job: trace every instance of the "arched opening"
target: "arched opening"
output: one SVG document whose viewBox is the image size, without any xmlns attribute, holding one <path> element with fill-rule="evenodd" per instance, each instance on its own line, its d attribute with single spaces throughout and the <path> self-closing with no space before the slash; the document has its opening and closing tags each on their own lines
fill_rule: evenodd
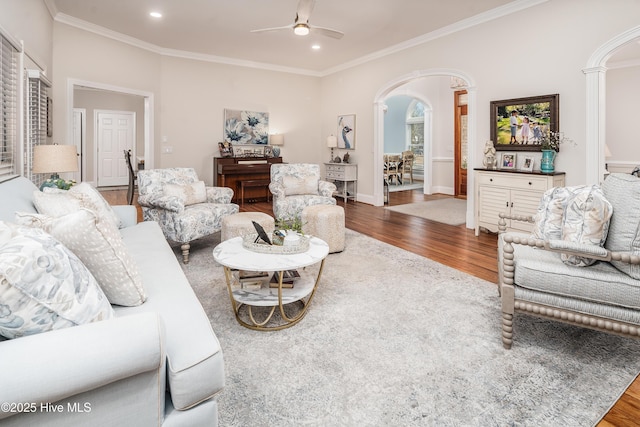
<svg viewBox="0 0 640 427">
<path fill-rule="evenodd" d="M 418 71 L 402 76 L 385 84 L 377 93 L 374 99 L 374 177 L 383 177 L 384 131 L 384 116 L 386 107 L 385 100 L 393 94 L 406 93 L 429 105 L 428 100 L 423 95 L 403 90 L 403 86 L 409 88 L 412 82 L 431 77 L 453 77 L 463 84 L 468 93 L 468 167 L 473 168 L 475 163 L 476 127 L 476 100 L 475 85 L 472 79 L 464 73 L 454 69 L 432 69 Z M 429 142 L 430 138 L 431 126 L 425 115 L 424 133 L 425 131 L 424 162 L 425 167 L 424 180 L 425 189 L 431 188 L 432 178 L 432 154 Z M 383 179 L 376 179 L 374 186 L 374 206 L 383 206 Z M 468 228 L 473 228 L 473 206 L 474 202 L 473 191 L 468 191 L 467 204 L 467 219 L 466 223 Z M 472 173 L 467 181 L 467 188 L 472 189 L 474 185 Z"/>
<path fill-rule="evenodd" d="M 586 175 L 585 179 L 587 184 L 599 184 L 604 180 L 606 158 L 605 154 L 606 134 L 606 63 L 616 51 L 640 39 L 640 26 L 637 26 L 613 38 L 596 50 L 590 58 L 584 71 L 586 78 L 586 105 L 587 109 L 586 120 Z"/>
</svg>

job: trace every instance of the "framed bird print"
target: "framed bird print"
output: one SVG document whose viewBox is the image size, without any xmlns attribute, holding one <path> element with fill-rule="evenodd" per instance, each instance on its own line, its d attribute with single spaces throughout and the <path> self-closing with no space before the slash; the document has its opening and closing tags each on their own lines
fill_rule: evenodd
<svg viewBox="0 0 640 427">
<path fill-rule="evenodd" d="M 356 133 L 355 123 L 356 117 L 354 113 L 350 115 L 342 115 L 338 116 L 337 132 L 338 146 L 339 149 L 345 149 L 350 150 L 355 149 Z"/>
</svg>

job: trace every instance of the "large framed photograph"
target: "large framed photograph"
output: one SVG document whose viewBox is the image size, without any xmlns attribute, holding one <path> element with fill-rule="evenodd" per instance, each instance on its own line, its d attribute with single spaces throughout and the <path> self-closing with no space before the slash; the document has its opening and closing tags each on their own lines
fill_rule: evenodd
<svg viewBox="0 0 640 427">
<path fill-rule="evenodd" d="M 350 115 L 342 115 L 338 116 L 337 132 L 338 146 L 339 149 L 346 149 L 348 150 L 355 149 L 356 135 L 355 121 L 356 117 L 354 113 Z"/>
<path fill-rule="evenodd" d="M 559 126 L 559 94 L 495 101 L 491 101 L 490 106 L 490 126 L 491 138 L 497 151 L 541 151 L 541 143 L 544 136 L 548 137 L 550 132 L 558 132 Z"/>
<path fill-rule="evenodd" d="M 242 110 L 235 110 L 225 109 L 224 128 L 224 141 L 232 143 L 233 145 L 260 144 L 264 145 L 268 144 L 269 113 L 265 112 L 257 112 Z"/>
</svg>

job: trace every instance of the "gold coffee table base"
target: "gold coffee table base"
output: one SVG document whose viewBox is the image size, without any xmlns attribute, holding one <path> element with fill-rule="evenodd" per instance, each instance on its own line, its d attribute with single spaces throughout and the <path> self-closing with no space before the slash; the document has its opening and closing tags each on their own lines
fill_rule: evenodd
<svg viewBox="0 0 640 427">
<path fill-rule="evenodd" d="M 313 287 L 310 293 L 303 297 L 290 302 L 283 302 L 283 293 L 289 292 L 288 288 L 283 289 L 282 284 L 282 279 L 283 275 L 281 273 L 278 288 L 278 296 L 277 305 L 255 305 L 245 302 L 238 302 L 234 296 L 232 286 L 233 282 L 232 269 L 228 267 L 224 266 L 225 276 L 233 311 L 236 319 L 239 324 L 250 329 L 260 331 L 275 331 L 284 329 L 292 326 L 298 323 L 306 314 L 309 306 L 314 296 L 321 278 L 325 260 L 322 259 Z M 254 309 L 258 307 L 269 313 L 259 322 L 254 314 Z M 301 306 L 293 316 L 288 316 L 285 311 L 285 307 L 290 308 L 293 304 L 297 304 Z M 282 322 L 272 326 L 267 326 L 269 322 L 273 319 L 277 309 L 279 310 L 279 314 Z M 245 311 L 250 323 L 243 319 L 241 315 L 241 311 Z"/>
</svg>

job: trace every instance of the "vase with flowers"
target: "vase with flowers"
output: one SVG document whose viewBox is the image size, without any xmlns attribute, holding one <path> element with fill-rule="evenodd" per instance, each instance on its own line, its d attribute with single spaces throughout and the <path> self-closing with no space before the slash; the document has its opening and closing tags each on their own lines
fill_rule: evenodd
<svg viewBox="0 0 640 427">
<path fill-rule="evenodd" d="M 548 134 L 543 136 L 540 141 L 542 156 L 540 167 L 541 172 L 546 173 L 553 173 L 555 169 L 554 164 L 556 156 L 560 149 L 560 145 L 567 142 L 571 142 L 571 140 L 565 137 L 563 133 L 550 131 Z"/>
</svg>

